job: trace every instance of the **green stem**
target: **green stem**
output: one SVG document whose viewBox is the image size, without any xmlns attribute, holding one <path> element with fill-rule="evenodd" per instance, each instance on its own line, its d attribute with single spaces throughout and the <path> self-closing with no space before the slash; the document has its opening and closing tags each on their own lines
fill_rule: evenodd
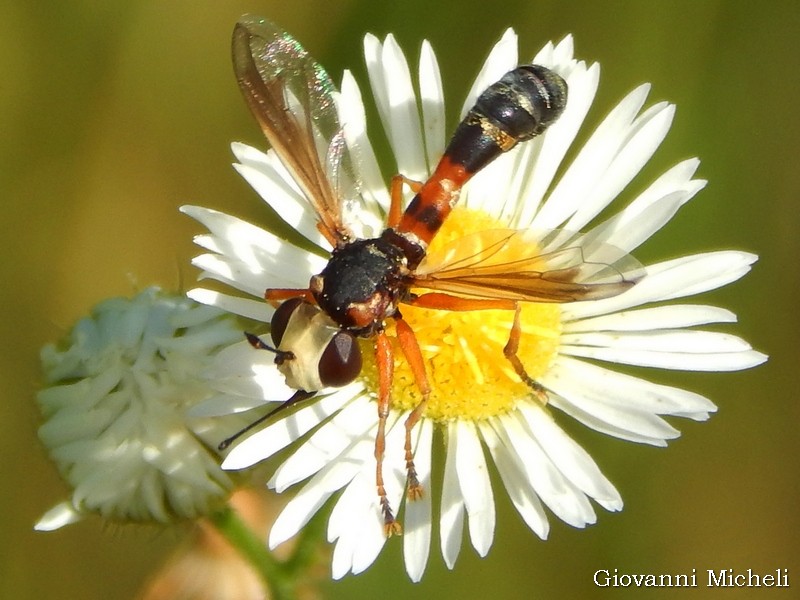
<svg viewBox="0 0 800 600">
<path fill-rule="evenodd" d="M 297 574 L 287 567 L 294 557 L 285 563 L 276 560 L 267 547 L 265 541 L 253 533 L 231 507 L 227 506 L 210 517 L 211 521 L 220 532 L 256 570 L 269 591 L 271 600 L 293 600 L 296 596 Z"/>
</svg>

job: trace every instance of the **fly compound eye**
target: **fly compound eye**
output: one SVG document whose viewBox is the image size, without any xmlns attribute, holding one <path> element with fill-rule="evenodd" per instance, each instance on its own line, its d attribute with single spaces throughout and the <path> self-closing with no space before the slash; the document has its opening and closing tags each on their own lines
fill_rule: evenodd
<svg viewBox="0 0 800 600">
<path fill-rule="evenodd" d="M 361 371 L 362 365 L 362 359 L 359 346 L 354 336 L 346 331 L 338 331 L 328 343 L 319 361 L 319 378 L 325 387 L 341 387 L 353 381 Z"/>
<path fill-rule="evenodd" d="M 271 335 L 273 342 L 276 347 L 280 346 L 290 318 L 297 308 L 304 302 L 303 298 L 298 297 L 285 300 L 276 310 L 271 321 Z"/>
</svg>

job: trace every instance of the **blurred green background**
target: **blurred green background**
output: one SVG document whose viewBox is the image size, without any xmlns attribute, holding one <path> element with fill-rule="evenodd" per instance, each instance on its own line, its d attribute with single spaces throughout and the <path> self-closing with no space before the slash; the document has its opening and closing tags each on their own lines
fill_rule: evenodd
<svg viewBox="0 0 800 600">
<path fill-rule="evenodd" d="M 712 398 L 721 409 L 709 423 L 677 422 L 684 435 L 666 451 L 617 441 L 565 423 L 568 430 L 592 454 L 623 495 L 627 508 L 617 515 L 599 511 L 599 524 L 579 532 L 554 520 L 549 542 L 542 542 L 526 529 L 495 484 L 500 512 L 494 546 L 487 559 L 479 559 L 466 542 L 455 571 L 448 572 L 435 548 L 422 584 L 411 585 L 404 574 L 399 542 L 393 541 L 367 573 L 321 586 L 326 597 L 548 598 L 797 597 L 800 578 L 798 339 L 800 154 L 799 108 L 800 5 L 792 1 L 755 2 L 678 0 L 673 2 L 455 1 L 185 1 L 8 0 L 0 4 L 0 193 L 2 200 L 2 274 L 0 449 L 2 460 L 0 591 L 1 598 L 131 598 L 181 538 L 180 534 L 109 528 L 93 519 L 51 534 L 32 532 L 32 524 L 67 492 L 37 440 L 38 415 L 33 399 L 38 377 L 38 348 L 59 336 L 97 301 L 156 282 L 173 289 L 189 287 L 196 275 L 189 263 L 199 226 L 175 210 L 181 203 L 198 203 L 259 221 L 266 215 L 261 204 L 230 167 L 230 141 L 265 144 L 241 100 L 229 62 L 229 37 L 234 22 L 245 11 L 270 17 L 295 35 L 338 81 L 347 67 L 364 83 L 361 36 L 394 32 L 415 66 L 421 41 L 427 37 L 437 51 L 451 108 L 459 105 L 485 54 L 508 25 L 520 33 L 521 56 L 530 56 L 546 41 L 574 32 L 578 57 L 603 64 L 600 91 L 589 121 L 595 123 L 620 98 L 641 81 L 653 82 L 652 103 L 666 98 L 679 106 L 672 132 L 627 199 L 649 179 L 685 157 L 699 155 L 709 186 L 656 238 L 637 254 L 646 262 L 694 251 L 733 248 L 757 252 L 762 258 L 748 278 L 700 299 L 733 309 L 741 319 L 735 330 L 772 358 L 756 370 L 730 374 L 643 373 L 657 381 L 688 387 Z M 794 590 L 596 589 L 591 576 L 600 567 L 628 572 L 678 573 L 728 568 L 764 571 L 788 567 Z"/>
</svg>

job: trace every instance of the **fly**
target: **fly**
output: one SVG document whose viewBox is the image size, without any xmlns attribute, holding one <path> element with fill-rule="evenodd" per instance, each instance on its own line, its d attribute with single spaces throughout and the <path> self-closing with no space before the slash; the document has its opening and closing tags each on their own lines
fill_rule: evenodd
<svg viewBox="0 0 800 600">
<path fill-rule="evenodd" d="M 390 414 L 394 351 L 385 330 L 388 319 L 394 321 L 398 344 L 412 371 L 422 399 L 405 420 L 405 451 L 408 499 L 418 499 L 423 491 L 415 470 L 411 431 L 423 414 L 432 389 L 415 333 L 401 315 L 401 304 L 451 311 L 500 309 L 514 312 L 514 320 L 503 352 L 519 377 L 538 395 L 544 391 L 527 373 L 517 355 L 521 333 L 520 302 L 566 302 L 607 298 L 629 289 L 641 277 L 640 263 L 617 248 L 606 262 L 586 261 L 581 243 L 544 254 L 526 230 L 498 229 L 471 234 L 432 254 L 427 249 L 458 200 L 463 187 L 474 175 L 500 155 L 544 132 L 565 111 L 568 85 L 556 72 L 533 63 L 515 68 L 485 90 L 457 128 L 435 170 L 426 182 L 415 182 L 397 174 L 391 181 L 391 201 L 384 230 L 377 238 L 363 239 L 353 234 L 344 217 L 343 202 L 348 199 L 348 185 L 355 181 L 334 99 L 335 88 L 324 69 L 314 61 L 295 39 L 267 20 L 244 16 L 234 29 L 232 47 L 234 68 L 243 96 L 277 156 L 293 176 L 317 217 L 317 228 L 333 248 L 327 266 L 302 289 L 266 289 L 264 298 L 277 308 L 271 322 L 272 347 L 252 334 L 246 334 L 253 347 L 274 351 L 277 367 L 296 393 L 267 416 L 312 397 L 322 389 L 347 385 L 360 375 L 362 364 L 358 338 L 373 339 L 378 376 L 378 429 L 375 440 L 376 486 L 387 535 L 401 531 L 385 492 L 382 468 L 387 418 Z M 403 210 L 402 186 L 409 186 L 416 195 Z M 239 434 L 221 444 L 226 448 Z"/>
</svg>

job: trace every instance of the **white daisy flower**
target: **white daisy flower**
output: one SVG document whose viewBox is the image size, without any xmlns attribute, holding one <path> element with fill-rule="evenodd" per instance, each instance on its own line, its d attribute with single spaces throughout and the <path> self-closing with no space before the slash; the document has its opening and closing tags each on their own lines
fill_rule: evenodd
<svg viewBox="0 0 800 600">
<path fill-rule="evenodd" d="M 449 312 L 402 306 L 403 316 L 417 335 L 433 390 L 423 418 L 413 431 L 416 471 L 426 494 L 403 507 L 405 569 L 413 581 L 421 579 L 430 553 L 434 502 L 439 505 L 440 548 L 447 567 L 452 568 L 459 552 L 465 520 L 472 545 L 481 557 L 489 551 L 494 538 L 495 508 L 488 463 L 493 462 L 510 499 L 527 525 L 542 539 L 549 535 L 547 509 L 576 528 L 596 522 L 593 502 L 612 512 L 622 509 L 622 497 L 585 450 L 561 430 L 554 417 L 562 411 L 591 428 L 625 440 L 661 446 L 680 434 L 664 417 L 673 416 L 705 421 L 716 408 L 711 401 L 693 392 L 654 383 L 607 368 L 615 363 L 680 370 L 727 371 L 753 367 L 767 359 L 737 336 L 695 328 L 737 320 L 729 310 L 701 304 L 667 303 L 732 283 L 747 273 L 757 256 L 741 251 L 720 251 L 688 256 L 646 266 L 646 276 L 630 290 L 612 298 L 568 304 L 524 304 L 519 356 L 528 374 L 543 388 L 538 395 L 522 382 L 502 353 L 513 320 L 508 311 Z M 496 228 L 585 231 L 587 238 L 630 252 L 658 231 L 706 184 L 694 175 L 700 162 L 693 158 L 677 164 L 638 194 L 626 188 L 659 146 L 671 124 L 675 107 L 663 101 L 643 110 L 650 86 L 638 86 L 611 111 L 569 163 L 564 162 L 591 105 L 599 82 L 599 66 L 574 59 L 571 36 L 546 46 L 531 61 L 553 69 L 567 81 L 570 96 L 564 113 L 544 134 L 500 157 L 468 183 L 458 203 L 429 250 L 474 231 Z M 268 485 L 279 492 L 301 485 L 270 531 L 271 548 L 293 537 L 333 496 L 327 539 L 335 545 L 332 562 L 333 578 L 366 570 L 387 541 L 375 486 L 376 378 L 370 350 L 360 378 L 343 388 L 325 390 L 290 415 L 280 418 L 234 447 L 222 466 L 232 469 L 246 468 L 297 442 L 293 454 L 279 466 Z M 188 293 L 193 299 L 268 323 L 274 310 L 262 300 L 265 288 L 308 288 L 310 277 L 325 268 L 326 258 L 291 245 L 264 229 L 210 209 L 186 205 L 182 210 L 205 225 L 210 233 L 195 238 L 209 252 L 194 259 L 203 276 L 226 283 L 251 298 L 198 288 Z M 415 180 L 427 179 L 446 146 L 444 98 L 436 58 L 428 42 L 423 42 L 416 78 L 392 35 L 382 42 L 368 34 L 364 43 L 371 88 L 396 161 L 395 171 Z M 359 235 L 374 236 L 382 230 L 390 196 L 368 139 L 361 92 L 350 72 L 344 73 L 338 108 L 362 187 L 349 208 L 347 224 Z M 234 143 L 235 168 L 280 216 L 311 242 L 329 251 L 303 193 L 273 152 Z M 403 448 L 405 417 L 420 399 L 411 369 L 397 352 L 383 469 L 388 499 L 393 507 L 401 507 L 406 476 Z M 256 392 L 234 410 L 285 400 L 292 394 L 268 354 L 242 342 L 227 352 L 232 378 Z M 481 91 L 518 64 L 516 35 L 510 29 L 493 48 L 461 109 L 462 117 Z M 434 430 L 441 430 L 446 444 L 443 482 L 431 480 Z M 205 405 L 205 414 L 222 414 L 233 409 L 218 402 Z M 613 217 L 604 211 L 620 195 Z"/>
<path fill-rule="evenodd" d="M 49 510 L 34 527 L 39 530 L 53 530 L 95 513 L 113 522 L 164 523 L 201 516 L 221 506 L 231 492 L 235 477 L 220 468 L 221 459 L 215 452 L 220 438 L 243 426 L 241 416 L 224 420 L 188 417 L 187 410 L 219 393 L 204 380 L 214 355 L 242 337 L 235 318 L 221 310 L 148 288 L 131 299 L 117 298 L 104 301 L 93 309 L 91 316 L 80 320 L 61 344 L 44 346 L 41 357 L 47 386 L 36 396 L 45 420 L 38 434 L 72 491 L 70 499 Z M 235 404 L 234 398 L 224 393 L 222 398 Z"/>
</svg>

